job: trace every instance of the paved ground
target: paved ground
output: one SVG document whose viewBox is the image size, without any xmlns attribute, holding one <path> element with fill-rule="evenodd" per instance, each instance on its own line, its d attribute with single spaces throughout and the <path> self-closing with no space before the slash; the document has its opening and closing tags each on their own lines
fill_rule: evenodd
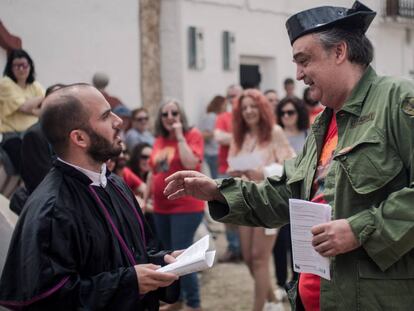
<svg viewBox="0 0 414 311">
<path fill-rule="evenodd" d="M 221 264 L 215 263 L 214 267 L 200 274 L 201 296 L 203 311 L 247 311 L 251 310 L 253 302 L 253 282 L 251 277 L 245 264 L 241 263 L 229 263 Z M 226 243 L 224 233 L 224 226 L 215 222 L 212 229 L 219 231 L 214 244 L 219 256 L 225 251 Z M 283 306 L 285 311 L 290 310 L 290 307 L 286 302 Z"/>
</svg>

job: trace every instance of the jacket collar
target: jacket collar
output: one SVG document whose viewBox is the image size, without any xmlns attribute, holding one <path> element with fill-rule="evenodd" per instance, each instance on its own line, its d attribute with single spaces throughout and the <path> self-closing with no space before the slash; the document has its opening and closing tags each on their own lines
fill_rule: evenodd
<svg viewBox="0 0 414 311">
<path fill-rule="evenodd" d="M 360 116 L 362 110 L 362 106 L 365 99 L 367 95 L 374 80 L 376 79 L 377 75 L 374 69 L 370 66 L 368 66 L 362 77 L 352 91 L 350 97 L 346 101 L 341 110 L 355 115 Z"/>
</svg>

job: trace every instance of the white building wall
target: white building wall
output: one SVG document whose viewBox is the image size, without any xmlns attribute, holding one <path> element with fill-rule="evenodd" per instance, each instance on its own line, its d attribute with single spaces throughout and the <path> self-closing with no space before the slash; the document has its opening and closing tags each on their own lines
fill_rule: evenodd
<svg viewBox="0 0 414 311">
<path fill-rule="evenodd" d="M 216 94 L 224 94 L 227 86 L 239 82 L 239 64 L 259 64 L 262 75 L 262 90 L 275 87 L 282 96 L 282 82 L 287 77 L 295 77 L 295 67 L 292 62 L 291 49 L 285 27 L 286 18 L 301 10 L 320 5 L 339 5 L 350 7 L 354 0 L 310 0 L 306 1 L 278 0 L 161 0 L 161 68 L 163 97 L 174 97 L 182 101 L 192 124 L 197 124 L 209 100 Z M 138 0 L 129 1 L 93 0 L 84 1 L 78 0 L 1 0 L 0 5 L 0 18 L 10 32 L 23 38 L 23 46 L 32 56 L 35 62 L 39 80 L 45 87 L 54 83 L 90 82 L 94 71 L 105 71 L 111 76 L 108 92 L 119 97 L 130 107 L 140 106 L 140 74 Z M 365 4 L 379 12 L 367 34 L 374 42 L 375 52 L 374 66 L 379 73 L 409 77 L 414 74 L 414 23 L 396 23 L 385 19 L 380 15 L 386 0 L 364 0 Z M 188 68 L 188 26 L 200 27 L 204 33 L 203 50 L 205 64 L 203 69 L 196 70 Z M 225 72 L 222 67 L 222 31 L 232 31 L 235 35 L 235 69 Z M 0 50 L 0 68 L 4 67 L 6 56 L 5 51 Z M 297 95 L 301 94 L 303 83 L 297 82 Z"/>
<path fill-rule="evenodd" d="M 298 11 L 321 5 L 328 5 L 350 7 L 354 1 L 350 0 L 314 0 L 302 1 L 280 0 L 276 1 L 262 0 L 162 0 L 163 9 L 174 2 L 181 13 L 175 12 L 175 16 L 181 19 L 175 25 L 182 28 L 177 30 L 179 39 L 175 42 L 180 45 L 181 54 L 174 48 L 174 54 L 177 61 L 174 68 L 177 72 L 177 79 L 166 82 L 171 90 L 175 92 L 183 102 L 191 123 L 196 124 L 204 112 L 209 100 L 216 94 L 224 94 L 227 86 L 234 83 L 239 83 L 239 64 L 259 64 L 262 75 L 261 89 L 275 88 L 283 97 L 282 84 L 286 77 L 295 77 L 295 67 L 292 61 L 291 49 L 285 27 L 285 23 L 288 17 Z M 372 40 L 375 50 L 375 57 L 373 65 L 380 74 L 395 75 L 409 77 L 413 74 L 414 66 L 414 25 L 385 21 L 382 15 L 385 1 L 379 0 L 365 0 L 365 4 L 378 12 L 373 24 L 368 32 L 368 37 Z M 188 44 L 187 33 L 189 25 L 203 29 L 204 39 L 203 50 L 205 65 L 203 69 L 188 69 Z M 237 67 L 232 71 L 223 71 L 222 66 L 222 31 L 230 31 L 235 34 L 236 42 L 236 57 Z M 303 82 L 297 82 L 297 94 L 300 96 L 304 87 Z M 411 29 L 411 43 L 407 43 L 406 28 Z M 162 42 L 166 46 L 173 46 L 173 42 Z"/>
<path fill-rule="evenodd" d="M 65 83 L 86 82 L 91 83 L 91 78 L 96 71 L 105 71 L 110 77 L 110 83 L 107 89 L 109 93 L 118 97 L 128 106 L 135 107 L 140 104 L 140 81 L 139 44 L 138 1 L 83 0 L 1 0 L 0 5 L 0 18 L 10 33 L 18 36 L 22 39 L 23 47 L 31 56 L 35 62 L 38 80 L 45 87 L 58 82 Z M 4 68 L 6 60 L 6 54 L 3 49 L 0 54 L 0 68 Z"/>
</svg>

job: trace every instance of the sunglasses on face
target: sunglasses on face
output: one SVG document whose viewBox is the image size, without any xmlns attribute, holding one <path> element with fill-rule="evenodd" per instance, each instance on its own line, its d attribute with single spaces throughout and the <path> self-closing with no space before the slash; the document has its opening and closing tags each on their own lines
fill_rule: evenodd
<svg viewBox="0 0 414 311">
<path fill-rule="evenodd" d="M 168 111 L 170 112 L 165 112 L 161 113 L 161 115 L 163 118 L 167 118 L 170 113 L 172 115 L 170 116 L 177 117 L 179 113 L 178 111 Z"/>
<path fill-rule="evenodd" d="M 286 115 L 291 116 L 292 116 L 296 114 L 296 111 L 294 110 L 285 110 L 287 111 L 282 111 L 281 114 L 282 117 Z"/>
<path fill-rule="evenodd" d="M 141 156 L 140 154 L 140 159 L 144 160 L 148 160 L 150 157 L 150 155 L 146 155 L 142 154 Z"/>
<path fill-rule="evenodd" d="M 24 69 L 26 69 L 31 65 L 27 64 L 13 64 L 13 66 L 12 64 L 13 68 L 21 70 Z"/>
<path fill-rule="evenodd" d="M 148 121 L 149 119 L 148 115 L 147 117 L 140 117 L 134 118 L 134 120 L 139 122 Z"/>
</svg>

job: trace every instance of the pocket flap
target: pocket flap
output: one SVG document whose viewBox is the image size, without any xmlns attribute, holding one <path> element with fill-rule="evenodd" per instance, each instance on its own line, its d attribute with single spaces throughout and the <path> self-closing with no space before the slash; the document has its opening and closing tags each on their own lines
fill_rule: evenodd
<svg viewBox="0 0 414 311">
<path fill-rule="evenodd" d="M 414 279 L 414 269 L 411 268 L 411 265 L 406 265 L 402 262 L 398 262 L 389 268 L 385 271 L 381 271 L 379 267 L 373 262 L 368 260 L 359 260 L 358 263 L 358 271 L 360 278 L 369 279 Z"/>
<path fill-rule="evenodd" d="M 401 159 L 393 149 L 385 145 L 385 141 L 376 135 L 366 136 L 353 145 L 340 150 L 333 158 L 338 161 L 344 170 L 349 179 L 350 183 L 355 191 L 360 194 L 367 194 L 380 189 L 383 187 L 399 174 L 403 166 Z"/>
</svg>

